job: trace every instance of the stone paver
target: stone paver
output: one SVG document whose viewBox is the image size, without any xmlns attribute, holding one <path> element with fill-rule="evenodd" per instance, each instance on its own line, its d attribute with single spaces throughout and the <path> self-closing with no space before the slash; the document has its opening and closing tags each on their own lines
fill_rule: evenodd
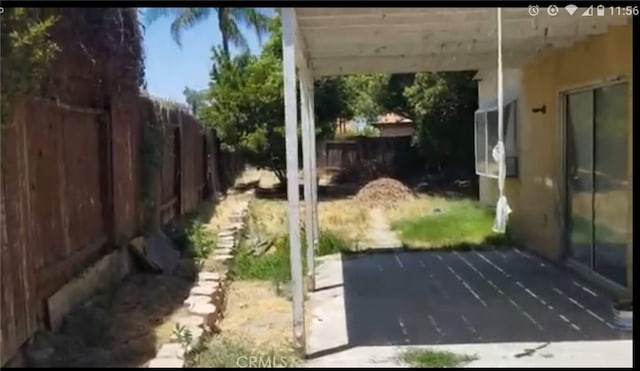
<svg viewBox="0 0 640 371">
<path fill-rule="evenodd" d="M 183 354 L 183 350 L 182 346 L 178 343 L 167 343 L 162 345 L 156 354 L 156 358 L 181 358 Z"/>
<path fill-rule="evenodd" d="M 189 307 L 189 312 L 199 315 L 206 316 L 212 315 L 216 313 L 217 309 L 217 308 L 214 304 L 206 303 L 195 303 L 195 304 Z"/>
<path fill-rule="evenodd" d="M 204 281 L 193 287 L 190 291 L 190 296 L 193 295 L 198 295 L 213 296 L 216 292 L 218 290 L 219 286 L 217 282 L 209 281 Z"/>
<path fill-rule="evenodd" d="M 189 315 L 178 318 L 176 322 L 184 326 L 200 326 L 204 325 L 204 320 L 201 316 L 195 315 Z"/>
<path fill-rule="evenodd" d="M 233 253 L 233 249 L 229 247 L 218 247 L 220 248 L 216 249 L 216 255 L 232 255 Z"/>
<path fill-rule="evenodd" d="M 220 249 L 231 249 L 235 247 L 235 244 L 232 242 L 228 242 L 224 241 L 218 243 L 217 246 L 218 252 L 219 250 Z"/>
<path fill-rule="evenodd" d="M 224 279 L 224 276 L 217 272 L 200 272 L 198 275 L 200 281 L 218 281 Z"/>
<path fill-rule="evenodd" d="M 156 358 L 152 360 L 151 360 L 149 364 L 148 363 L 148 368 L 182 368 L 183 366 L 183 360 L 179 358 Z"/>
<path fill-rule="evenodd" d="M 187 347 L 188 350 L 201 343 L 206 333 L 211 330 L 211 326 L 215 327 L 216 323 L 221 317 L 219 312 L 224 306 L 224 289 L 227 276 L 228 266 L 224 266 L 219 272 L 199 272 L 197 284 L 191 288 L 190 295 L 184 302 L 189 315 L 176 318 L 174 322 L 183 326 L 190 332 L 193 340 Z M 248 214 L 248 202 L 244 202 L 238 210 L 234 211 L 229 219 L 229 226 L 218 233 L 217 249 L 214 250 L 213 260 L 228 263 L 233 259 L 234 250 L 242 233 L 246 226 L 246 221 Z M 175 343 L 169 343 L 162 346 L 155 358 L 148 363 L 147 368 L 182 368 L 184 363 L 183 358 L 184 350 L 181 344 Z"/>
<path fill-rule="evenodd" d="M 219 261 L 226 262 L 234 258 L 232 257 L 234 256 L 227 254 L 223 254 L 225 255 L 217 255 L 212 258 L 216 261 Z"/>
<path fill-rule="evenodd" d="M 218 236 L 220 238 L 234 238 L 235 234 L 235 231 L 231 230 L 224 230 L 220 232 L 219 231 Z"/>
</svg>

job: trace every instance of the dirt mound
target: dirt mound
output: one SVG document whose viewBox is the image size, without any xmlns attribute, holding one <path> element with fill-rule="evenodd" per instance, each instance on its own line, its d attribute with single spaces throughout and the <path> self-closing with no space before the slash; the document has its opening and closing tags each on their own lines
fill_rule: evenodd
<svg viewBox="0 0 640 371">
<path fill-rule="evenodd" d="M 380 178 L 371 182 L 370 182 L 360 189 L 354 199 L 358 202 L 373 207 L 378 207 L 387 208 L 392 207 L 397 203 L 401 201 L 410 200 L 415 197 L 413 193 L 409 188 L 399 181 L 391 178 Z"/>
</svg>

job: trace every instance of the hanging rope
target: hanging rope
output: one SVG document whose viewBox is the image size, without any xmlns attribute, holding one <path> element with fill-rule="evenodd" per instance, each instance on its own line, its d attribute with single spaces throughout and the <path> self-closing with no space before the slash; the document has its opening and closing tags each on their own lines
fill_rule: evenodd
<svg viewBox="0 0 640 371">
<path fill-rule="evenodd" d="M 492 152 L 493 159 L 498 163 L 498 186 L 499 196 L 496 207 L 496 211 L 495 222 L 492 230 L 497 233 L 504 233 L 508 222 L 508 218 L 511 211 L 504 193 L 504 186 L 506 174 L 504 139 L 504 125 L 503 106 L 504 102 L 503 93 L 503 78 L 502 43 L 502 12 L 501 8 L 497 8 L 497 24 L 498 46 L 498 59 L 497 63 L 498 67 L 497 76 L 498 102 L 498 142 Z"/>
</svg>

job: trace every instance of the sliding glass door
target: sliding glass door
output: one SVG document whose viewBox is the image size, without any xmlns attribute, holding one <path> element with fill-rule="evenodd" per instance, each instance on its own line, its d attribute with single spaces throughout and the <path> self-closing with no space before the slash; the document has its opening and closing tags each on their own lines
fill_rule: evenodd
<svg viewBox="0 0 640 371">
<path fill-rule="evenodd" d="M 631 202 L 629 134 L 628 83 L 618 83 L 611 85 L 582 91 L 566 95 L 566 136 L 567 236 L 568 247 L 572 258 L 600 275 L 621 285 L 626 285 L 626 250 L 631 238 L 630 207 Z"/>
</svg>

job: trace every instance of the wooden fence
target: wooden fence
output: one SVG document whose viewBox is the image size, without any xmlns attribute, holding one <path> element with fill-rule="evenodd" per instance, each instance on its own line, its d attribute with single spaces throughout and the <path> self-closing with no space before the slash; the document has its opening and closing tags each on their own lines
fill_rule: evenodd
<svg viewBox="0 0 640 371">
<path fill-rule="evenodd" d="M 75 276 L 117 246 L 125 244 L 133 237 L 141 233 L 144 226 L 147 208 L 142 196 L 143 173 L 150 177 L 152 203 L 156 205 L 151 216 L 157 226 L 196 209 L 210 194 L 222 191 L 219 179 L 231 179 L 242 169 L 242 160 L 234 153 L 220 153 L 214 133 L 201 127 L 191 115 L 178 109 L 168 110 L 167 120 L 161 120 L 159 142 L 156 147 L 159 163 L 152 172 L 145 172 L 142 149 L 145 127 L 156 114 L 153 102 L 147 98 L 131 95 L 112 99 L 109 107 L 101 109 L 65 105 L 41 99 L 29 99 L 16 106 L 9 126 L 2 129 L 2 171 L 0 204 L 1 250 L 0 343 L 1 364 L 5 363 L 35 331 L 48 326 L 46 300 Z M 217 167 L 217 155 L 226 157 L 224 170 Z"/>
<path fill-rule="evenodd" d="M 319 144 L 317 154 L 317 167 L 335 168 L 341 170 L 343 181 L 366 181 L 379 176 L 406 176 L 421 168 L 423 162 L 411 142 L 411 137 L 355 137 L 341 140 L 326 140 Z"/>
</svg>

